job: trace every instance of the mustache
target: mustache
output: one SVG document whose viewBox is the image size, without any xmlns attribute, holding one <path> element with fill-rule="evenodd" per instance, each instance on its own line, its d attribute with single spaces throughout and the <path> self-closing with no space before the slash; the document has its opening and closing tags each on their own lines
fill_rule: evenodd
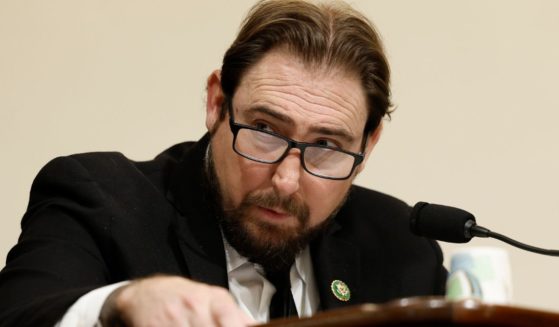
<svg viewBox="0 0 559 327">
<path fill-rule="evenodd" d="M 310 211 L 308 205 L 301 200 L 294 197 L 282 197 L 272 190 L 267 192 L 257 192 L 248 194 L 243 200 L 240 206 L 242 208 L 247 208 L 251 206 L 259 206 L 267 208 L 278 208 L 284 211 L 288 214 L 296 217 L 302 224 L 309 220 Z"/>
</svg>

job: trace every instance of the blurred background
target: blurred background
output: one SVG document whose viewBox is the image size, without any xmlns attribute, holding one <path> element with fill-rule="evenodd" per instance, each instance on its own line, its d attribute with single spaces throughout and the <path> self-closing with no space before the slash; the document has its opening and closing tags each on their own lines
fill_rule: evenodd
<svg viewBox="0 0 559 327">
<path fill-rule="evenodd" d="M 383 37 L 393 72 L 393 100 L 397 108 L 364 172 L 357 178 L 357 184 L 389 193 L 411 203 L 425 201 L 461 207 L 475 214 L 481 225 L 528 243 L 549 248 L 559 248 L 557 187 L 559 183 L 559 98 L 556 90 L 559 83 L 559 2 L 552 0 L 422 0 L 355 0 L 350 3 L 365 13 L 375 24 Z M 186 140 L 196 140 L 205 132 L 204 117 L 205 80 L 211 71 L 219 67 L 223 53 L 232 41 L 242 18 L 252 4 L 252 0 L 225 1 L 67 0 L 0 0 L 0 195 L 2 210 L 0 221 L 0 259 L 4 260 L 10 248 L 17 240 L 32 180 L 41 167 L 53 157 L 87 151 L 119 151 L 136 160 L 148 160 L 170 145 Z M 466 245 L 441 244 L 447 257 L 458 248 L 487 245 L 505 248 L 511 257 L 514 304 L 559 311 L 556 296 L 559 292 L 559 259 L 523 252 L 493 240 L 475 240 Z"/>
</svg>

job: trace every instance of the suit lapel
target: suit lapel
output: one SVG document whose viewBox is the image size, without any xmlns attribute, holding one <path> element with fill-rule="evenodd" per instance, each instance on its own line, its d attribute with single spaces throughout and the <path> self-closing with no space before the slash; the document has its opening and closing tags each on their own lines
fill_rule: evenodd
<svg viewBox="0 0 559 327">
<path fill-rule="evenodd" d="M 226 270 L 225 257 L 222 240 L 218 228 L 198 228 L 193 224 L 186 224 L 187 220 L 184 216 L 180 216 L 177 221 L 176 232 L 178 241 L 178 245 L 186 263 L 190 278 L 197 281 L 209 284 L 221 286 L 227 288 L 228 286 L 228 279 Z"/>
<path fill-rule="evenodd" d="M 204 160 L 205 152 L 209 142 L 209 137 L 207 134 L 187 151 L 179 163 L 175 172 L 173 173 L 167 197 L 174 205 L 178 212 L 175 220 L 171 227 L 176 236 L 178 248 L 184 259 L 188 272 L 189 277 L 200 282 L 227 287 L 228 281 L 226 269 L 225 254 L 222 237 L 216 217 L 213 202 L 205 188 L 207 184 L 205 176 Z"/>
<path fill-rule="evenodd" d="M 359 284 L 358 286 L 360 268 L 360 264 L 358 248 L 348 241 L 338 235 L 341 228 L 334 220 L 325 233 L 311 244 L 311 251 L 315 277 L 319 293 L 321 310 L 327 310 L 360 303 Z M 349 290 L 349 299 L 345 296 L 344 287 Z"/>
</svg>

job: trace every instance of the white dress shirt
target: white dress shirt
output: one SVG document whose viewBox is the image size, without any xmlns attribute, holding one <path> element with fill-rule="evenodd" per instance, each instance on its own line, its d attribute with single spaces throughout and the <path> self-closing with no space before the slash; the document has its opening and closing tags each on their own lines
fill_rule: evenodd
<svg viewBox="0 0 559 327">
<path fill-rule="evenodd" d="M 66 312 L 62 319 L 54 327 L 85 327 L 100 326 L 98 320 L 101 309 L 106 299 L 112 292 L 112 291 L 125 284 L 130 283 L 129 280 L 109 285 L 93 290 L 79 298 Z"/>
<path fill-rule="evenodd" d="M 263 323 L 269 321 L 269 307 L 272 297 L 275 292 L 275 286 L 264 277 L 264 271 L 261 266 L 248 261 L 248 259 L 242 256 L 224 239 L 227 267 L 229 290 L 237 302 L 241 309 L 256 321 Z M 295 305 L 298 313 L 300 317 L 312 316 L 318 309 L 319 303 L 319 298 L 314 276 L 309 247 L 307 247 L 296 257 L 295 262 L 290 271 L 291 289 Z"/>
<path fill-rule="evenodd" d="M 257 322 L 264 323 L 269 320 L 269 307 L 275 288 L 269 281 L 265 279 L 263 270 L 260 265 L 249 262 L 247 258 L 241 256 L 224 238 L 229 288 L 230 292 L 242 310 Z M 290 271 L 291 289 L 299 317 L 311 316 L 318 310 L 319 298 L 314 276 L 309 247 L 307 247 L 297 257 Z M 55 327 L 90 327 L 98 325 L 98 317 L 103 304 L 112 291 L 129 281 L 109 285 L 93 290 L 79 298 L 67 311 Z"/>
</svg>

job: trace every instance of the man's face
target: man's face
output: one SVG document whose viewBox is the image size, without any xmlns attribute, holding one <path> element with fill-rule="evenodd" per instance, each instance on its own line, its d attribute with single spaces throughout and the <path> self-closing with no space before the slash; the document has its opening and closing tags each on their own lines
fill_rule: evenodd
<svg viewBox="0 0 559 327">
<path fill-rule="evenodd" d="M 265 164 L 249 160 L 235 153 L 232 147 L 233 137 L 227 119 L 219 122 L 219 112 L 223 103 L 218 71 L 208 79 L 207 128 L 213 133 L 211 144 L 213 164 L 217 178 L 225 212 L 234 212 L 233 216 L 244 232 L 244 236 L 257 247 L 280 249 L 325 222 L 344 200 L 355 175 L 346 180 L 330 180 L 314 176 L 304 170 L 300 161 L 300 151 L 293 148 L 283 160 L 275 164 Z M 235 122 L 272 131 L 297 141 L 333 145 L 352 152 L 360 152 L 367 112 L 364 92 L 357 77 L 340 69 L 310 68 L 305 66 L 299 58 L 282 49 L 270 52 L 246 72 L 232 100 Z M 378 134 L 369 139 L 368 152 L 372 149 Z"/>
</svg>

